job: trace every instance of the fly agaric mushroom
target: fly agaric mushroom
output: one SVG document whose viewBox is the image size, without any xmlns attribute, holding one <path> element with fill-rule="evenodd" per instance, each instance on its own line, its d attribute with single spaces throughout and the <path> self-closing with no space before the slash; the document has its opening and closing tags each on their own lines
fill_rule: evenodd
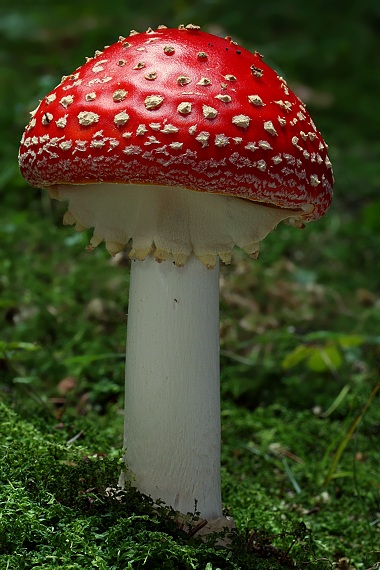
<svg viewBox="0 0 380 570">
<path fill-rule="evenodd" d="M 257 52 L 252 54 L 228 38 L 223 39 L 200 31 L 197 26 L 190 25 L 172 29 L 161 27 L 141 33 L 134 32 L 90 58 L 43 99 L 33 114 L 22 138 L 19 159 L 21 173 L 32 186 L 49 189 L 50 197 L 69 202 L 64 224 L 75 224 L 75 229 L 94 228 L 89 250 L 104 241 L 112 256 L 127 247 L 132 260 L 128 316 L 125 413 L 125 459 L 138 489 L 184 513 L 193 511 L 195 504 L 203 517 L 216 520 L 222 517 L 220 482 L 219 331 L 218 259 L 230 264 L 233 247 L 240 246 L 253 257 L 258 256 L 259 242 L 282 220 L 299 227 L 322 216 L 331 204 L 333 179 L 327 147 L 301 101 Z"/>
</svg>

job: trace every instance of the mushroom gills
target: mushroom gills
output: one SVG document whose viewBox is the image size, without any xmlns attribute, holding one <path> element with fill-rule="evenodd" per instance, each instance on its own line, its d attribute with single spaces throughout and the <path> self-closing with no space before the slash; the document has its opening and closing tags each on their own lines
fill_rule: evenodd
<svg viewBox="0 0 380 570">
<path fill-rule="evenodd" d="M 176 265 L 183 266 L 192 253 L 208 267 L 214 267 L 218 256 L 225 264 L 230 262 L 233 249 L 237 245 L 254 258 L 258 256 L 259 242 L 283 220 L 294 220 L 302 216 L 303 210 L 279 208 L 225 195 L 199 192 L 177 187 L 135 184 L 89 184 L 85 185 L 56 185 L 51 193 L 55 199 L 68 202 L 68 211 L 64 218 L 65 224 L 75 224 L 81 228 L 93 228 L 93 235 L 88 249 L 92 249 L 104 241 L 109 252 L 114 255 L 128 246 L 131 259 L 143 260 L 151 253 L 158 262 L 173 258 Z"/>
</svg>

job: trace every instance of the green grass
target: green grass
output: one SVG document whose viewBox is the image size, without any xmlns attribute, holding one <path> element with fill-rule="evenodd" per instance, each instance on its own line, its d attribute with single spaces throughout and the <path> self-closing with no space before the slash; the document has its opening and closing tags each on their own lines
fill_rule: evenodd
<svg viewBox="0 0 380 570">
<path fill-rule="evenodd" d="M 59 4 L 23 1 L 17 8 L 5 0 L 0 8 L 0 196 L 0 569 L 101 568 L 238 569 L 271 570 L 291 568 L 377 570 L 380 562 L 380 421 L 379 392 L 380 326 L 380 288 L 379 267 L 380 233 L 378 106 L 379 76 L 378 3 L 372 0 L 343 3 L 268 2 L 259 4 L 219 1 L 127 3 L 116 0 L 111 9 L 97 1 Z M 25 184 L 17 170 L 17 145 L 34 103 L 95 50 L 132 30 L 164 23 L 171 26 L 190 21 L 217 28 L 265 54 L 266 61 L 282 72 L 303 97 L 329 144 L 336 180 L 336 193 L 331 210 L 324 219 L 301 231 L 281 225 L 263 242 L 259 260 L 254 262 L 237 250 L 232 265 L 222 269 L 221 292 L 222 452 L 223 504 L 238 526 L 229 550 L 199 541 L 176 526 L 171 512 L 130 489 L 116 496 L 106 490 L 115 486 L 121 469 L 123 384 L 129 265 L 115 265 L 102 248 L 87 254 L 88 234 L 61 227 L 62 209 Z"/>
</svg>

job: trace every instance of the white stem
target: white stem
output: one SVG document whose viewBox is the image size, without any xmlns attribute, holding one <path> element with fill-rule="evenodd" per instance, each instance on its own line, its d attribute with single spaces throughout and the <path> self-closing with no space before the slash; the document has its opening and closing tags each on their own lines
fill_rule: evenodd
<svg viewBox="0 0 380 570">
<path fill-rule="evenodd" d="M 184 267 L 178 268 L 170 261 L 158 263 L 148 256 L 144 261 L 132 261 L 129 300 L 126 363 L 125 426 L 124 440 L 126 464 L 132 473 L 132 482 L 140 491 L 164 502 L 183 513 L 199 511 L 204 518 L 219 518 L 222 513 L 220 481 L 220 394 L 219 371 L 219 268 L 207 269 L 193 256 Z"/>
</svg>

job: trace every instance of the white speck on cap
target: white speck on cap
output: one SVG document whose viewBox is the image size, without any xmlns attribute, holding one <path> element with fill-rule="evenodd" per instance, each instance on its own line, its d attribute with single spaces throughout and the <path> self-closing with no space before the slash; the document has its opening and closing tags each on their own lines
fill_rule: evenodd
<svg viewBox="0 0 380 570">
<path fill-rule="evenodd" d="M 204 117 L 207 119 L 214 119 L 218 115 L 218 111 L 214 108 L 210 106 L 206 105 L 203 105 L 203 109 L 202 107 Z"/>
<path fill-rule="evenodd" d="M 62 128 L 66 127 L 68 114 L 65 115 L 56 120 L 56 123 L 57 127 Z"/>
<path fill-rule="evenodd" d="M 250 117 L 240 114 L 242 115 L 237 115 L 232 118 L 232 123 L 239 127 L 246 128 L 249 126 L 250 121 Z"/>
<path fill-rule="evenodd" d="M 73 103 L 74 99 L 73 95 L 68 95 L 61 98 L 60 103 L 64 108 L 66 108 L 71 104 Z"/>
<path fill-rule="evenodd" d="M 63 150 L 69 150 L 72 146 L 72 141 L 62 141 L 59 145 L 59 147 Z"/>
<path fill-rule="evenodd" d="M 151 95 L 146 97 L 145 101 L 144 101 L 146 109 L 151 110 L 153 110 L 159 108 L 164 100 L 164 97 L 160 95 Z"/>
<path fill-rule="evenodd" d="M 191 82 L 191 78 L 190 77 L 181 75 L 177 79 L 177 83 L 180 85 L 186 85 L 190 83 Z"/>
<path fill-rule="evenodd" d="M 227 103 L 231 102 L 232 99 L 230 95 L 224 94 L 219 94 L 215 96 L 215 98 L 225 103 Z"/>
<path fill-rule="evenodd" d="M 249 102 L 257 106 L 264 106 L 264 104 L 260 96 L 258 95 L 249 95 L 248 98 Z"/>
<path fill-rule="evenodd" d="M 145 134 L 148 130 L 145 124 L 139 124 L 136 130 L 136 135 L 139 136 L 144 136 Z"/>
<path fill-rule="evenodd" d="M 126 90 L 122 89 L 117 89 L 119 90 L 115 90 L 112 97 L 115 102 L 119 102 L 124 100 L 126 97 L 128 93 Z"/>
<path fill-rule="evenodd" d="M 101 64 L 107 63 L 108 60 L 106 59 L 102 60 L 101 60 L 97 62 L 96 62 L 92 69 L 92 70 L 94 73 L 98 73 L 104 70 L 104 66 Z"/>
<path fill-rule="evenodd" d="M 264 128 L 267 132 L 273 136 L 277 136 L 278 134 L 274 126 L 272 121 L 269 120 L 264 123 Z"/>
<path fill-rule="evenodd" d="M 215 145 L 218 147 L 223 147 L 228 145 L 229 143 L 229 139 L 223 134 L 217 134 L 215 137 Z"/>
<path fill-rule="evenodd" d="M 280 106 L 280 107 L 288 112 L 291 112 L 292 108 L 292 103 L 288 101 L 278 100 L 277 100 L 273 102 L 277 104 Z"/>
<path fill-rule="evenodd" d="M 175 126 L 170 124 L 166 124 L 162 130 L 161 128 L 161 132 L 165 134 L 171 134 L 176 133 L 180 130 Z"/>
<path fill-rule="evenodd" d="M 317 175 L 313 174 L 310 177 L 311 186 L 316 187 L 320 184 L 320 180 L 319 180 Z"/>
<path fill-rule="evenodd" d="M 261 139 L 258 143 L 259 147 L 265 150 L 273 150 L 273 148 L 268 141 L 262 140 Z"/>
<path fill-rule="evenodd" d="M 99 115 L 93 112 L 85 111 L 83 111 L 78 114 L 78 120 L 79 124 L 84 126 L 88 126 L 99 121 Z"/>
<path fill-rule="evenodd" d="M 126 124 L 130 117 L 126 110 L 124 110 L 115 115 L 114 120 L 115 125 L 120 126 L 122 126 Z"/>
<path fill-rule="evenodd" d="M 263 159 L 259 159 L 256 164 L 260 171 L 265 171 L 267 167 L 266 163 Z"/>
<path fill-rule="evenodd" d="M 56 95 L 57 94 L 53 93 L 49 95 L 45 98 L 46 104 L 49 104 L 56 100 Z"/>
<path fill-rule="evenodd" d="M 44 113 L 44 115 L 42 117 L 42 124 L 44 125 L 48 125 L 53 119 L 53 115 L 50 113 Z"/>
<path fill-rule="evenodd" d="M 192 104 L 189 102 L 182 102 L 178 105 L 177 110 L 180 114 L 186 115 L 190 113 L 192 109 Z"/>
<path fill-rule="evenodd" d="M 203 148 L 207 146 L 208 146 L 209 136 L 210 138 L 210 133 L 206 132 L 207 131 L 202 131 L 196 136 L 196 140 L 201 143 L 202 147 Z"/>
<path fill-rule="evenodd" d="M 207 86 L 212 84 L 211 80 L 209 78 L 203 77 L 198 81 L 197 85 L 203 86 Z"/>
<path fill-rule="evenodd" d="M 260 147 L 258 146 L 253 142 L 249 142 L 245 147 L 245 149 L 249 150 L 253 152 L 257 150 Z"/>
</svg>

